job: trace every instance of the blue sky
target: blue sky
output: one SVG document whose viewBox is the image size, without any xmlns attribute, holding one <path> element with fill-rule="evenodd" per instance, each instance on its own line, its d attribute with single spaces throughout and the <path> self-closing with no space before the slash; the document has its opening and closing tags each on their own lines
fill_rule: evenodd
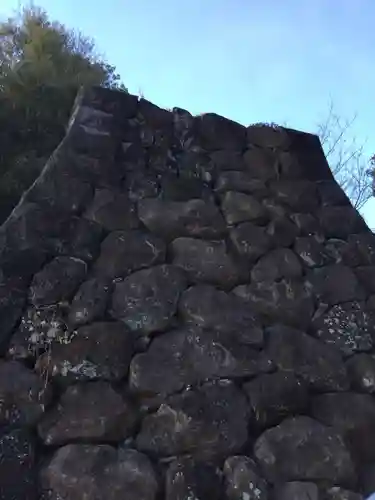
<svg viewBox="0 0 375 500">
<path fill-rule="evenodd" d="M 327 115 L 330 99 L 341 116 L 349 119 L 357 112 L 357 117 L 351 132 L 361 144 L 365 144 L 365 154 L 369 156 L 375 152 L 374 101 L 375 75 L 375 0 L 315 0 L 311 2 L 296 0 L 191 0 L 184 2 L 177 0 L 108 0 L 96 3 L 92 0 L 41 0 L 34 3 L 45 8 L 51 17 L 94 38 L 98 47 L 117 68 L 130 92 L 137 93 L 142 92 L 146 98 L 163 107 L 180 106 L 194 113 L 213 111 L 245 124 L 261 121 L 271 121 L 314 133 L 317 123 Z M 362 211 L 370 226 L 375 228 L 375 201 L 373 198 Z M 19 0 L 1 0 L 0 15 L 6 15 L 19 5 Z"/>
</svg>

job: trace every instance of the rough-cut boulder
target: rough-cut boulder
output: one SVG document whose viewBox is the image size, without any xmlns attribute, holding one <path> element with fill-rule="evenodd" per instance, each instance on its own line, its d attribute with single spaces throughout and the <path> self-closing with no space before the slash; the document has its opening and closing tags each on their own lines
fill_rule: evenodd
<svg viewBox="0 0 375 500">
<path fill-rule="evenodd" d="M 224 378 L 232 379 L 249 377 L 272 370 L 272 363 L 264 352 L 256 350 L 250 345 L 243 342 L 233 334 L 214 331 L 205 331 L 199 328 L 190 327 L 186 329 L 171 331 L 154 340 L 147 352 L 136 355 L 133 359 L 130 369 L 130 384 L 133 389 L 145 394 L 169 394 L 180 391 L 183 387 L 195 385 L 206 380 Z"/>
<path fill-rule="evenodd" d="M 225 233 L 226 227 L 223 218 L 215 204 L 198 199 L 192 199 L 186 202 L 168 201 L 148 198 L 138 202 L 138 213 L 141 220 L 150 231 L 157 235 L 162 236 L 168 239 L 173 239 L 182 236 L 187 236 L 207 238 L 212 238 L 219 237 Z"/>
<path fill-rule="evenodd" d="M 246 345 L 255 346 L 262 346 L 264 340 L 263 329 L 247 304 L 233 294 L 229 294 L 223 291 L 217 289 L 211 285 L 197 285 L 189 288 L 182 294 L 179 303 L 179 311 L 187 324 L 194 325 L 223 334 L 223 338 L 234 339 Z"/>
<path fill-rule="evenodd" d="M 281 370 L 293 373 L 295 374 L 316 390 L 327 392 L 338 391 L 343 391 L 349 389 L 349 384 L 345 365 L 339 353 L 333 348 L 326 347 L 320 342 L 301 331 L 281 326 L 276 326 L 268 329 L 269 342 L 268 345 L 268 352 L 271 359 L 278 367 Z"/>
<path fill-rule="evenodd" d="M 333 430 L 308 417 L 301 417 L 289 418 L 277 426 L 265 431 L 258 439 L 255 444 L 254 453 L 266 477 L 271 480 L 276 481 L 304 480 L 311 481 L 323 481 L 341 484 L 355 484 L 355 478 L 352 458 L 341 437 Z"/>
<path fill-rule="evenodd" d="M 101 245 L 101 251 L 99 257 L 96 262 L 94 270 L 96 275 L 113 279 L 126 277 L 133 272 L 140 269 L 149 267 L 163 262 L 165 258 L 166 247 L 163 241 L 151 234 L 136 230 L 131 231 L 117 231 L 110 233 Z"/>
<path fill-rule="evenodd" d="M 46 405 L 50 404 L 52 393 L 50 384 L 43 381 L 32 371 L 24 367 L 22 364 L 15 361 L 0 361 L 0 425 L 24 425 L 29 426 L 37 423 L 43 415 Z"/>
<path fill-rule="evenodd" d="M 113 389 L 107 382 L 101 381 L 87 383 L 72 385 L 66 389 L 57 405 L 38 425 L 39 436 L 46 445 L 60 445 L 79 440 L 94 442 L 117 442 L 130 437 L 137 419 L 137 413 L 134 405 Z"/>
<path fill-rule="evenodd" d="M 245 498 L 252 500 L 269 500 L 269 487 L 260 474 L 257 466 L 254 461 L 246 456 L 232 456 L 227 459 L 224 464 L 223 470 L 225 478 L 225 487 L 226 497 L 229 500 L 241 500 Z"/>
<path fill-rule="evenodd" d="M 0 498 L 7 499 L 38 500 L 38 493 L 36 443 L 31 433 L 26 430 L 17 429 L 9 432 L 3 431 L 0 436 L 0 449 L 1 453 L 0 470 Z"/>
<path fill-rule="evenodd" d="M 52 155 L 41 174 L 0 229 L 0 500 L 9 500 L 303 500 L 361 500 L 375 489 L 375 237 L 333 178 L 317 136 L 277 126 L 260 124 L 247 127 L 212 113 L 195 117 L 179 107 L 169 111 L 130 94 L 97 87 L 79 92 L 64 141 Z"/>
<path fill-rule="evenodd" d="M 134 343 L 130 331 L 120 322 L 98 322 L 83 326 L 70 334 L 68 333 L 62 338 L 51 343 L 48 351 L 40 356 L 36 365 L 37 370 L 63 382 L 98 380 L 118 381 L 124 378 L 128 372 L 129 366 L 134 350 Z"/>
<path fill-rule="evenodd" d="M 206 241 L 190 238 L 177 238 L 172 245 L 173 261 L 174 265 L 184 270 L 191 281 L 196 282 L 210 283 L 223 288 L 231 288 L 240 281 L 240 274 L 234 260 L 228 253 L 226 245 L 224 241 Z"/>
<path fill-rule="evenodd" d="M 41 480 L 43 489 L 51 500 L 58 500 L 62 498 L 68 498 L 72 500 L 80 500 L 84 498 L 119 500 L 125 497 L 131 500 L 154 500 L 158 491 L 158 479 L 150 461 L 143 455 L 134 450 L 119 450 L 107 445 L 89 445 L 71 444 L 60 448 L 54 455 L 49 463 L 42 471 Z"/>
<path fill-rule="evenodd" d="M 184 277 L 177 267 L 162 265 L 134 273 L 122 282 L 116 283 L 113 295 L 111 309 L 111 313 L 113 317 L 120 320 L 128 326 L 132 331 L 141 333 L 145 335 L 158 331 L 163 331 L 171 324 L 174 315 L 176 311 L 179 297 L 186 286 Z"/>
<path fill-rule="evenodd" d="M 31 302 L 35 305 L 48 305 L 69 299 L 78 286 L 83 281 L 86 271 L 86 264 L 82 261 L 74 258 L 62 257 L 58 257 L 45 266 L 40 272 L 35 275 L 31 284 L 29 297 Z"/>
<path fill-rule="evenodd" d="M 221 479 L 218 470 L 210 464 L 200 463 L 189 458 L 182 458 L 172 462 L 168 468 L 166 475 L 166 500 L 177 500 L 191 498 L 203 498 L 209 500 L 220 500 L 221 496 Z"/>
<path fill-rule="evenodd" d="M 368 461 L 375 460 L 375 401 L 370 395 L 353 393 L 327 394 L 317 396 L 312 399 L 312 413 L 315 418 L 326 425 L 338 430 L 343 436 L 352 451 L 353 455 L 358 457 L 362 461 Z"/>
<path fill-rule="evenodd" d="M 297 378 L 293 373 L 286 371 L 278 371 L 274 373 L 261 375 L 244 385 L 244 389 L 248 397 L 250 405 L 251 413 L 250 421 L 251 425 L 258 429 L 263 429 L 277 424 L 284 418 L 293 414 L 303 413 L 306 409 L 308 404 L 308 393 L 306 384 Z"/>
<path fill-rule="evenodd" d="M 179 394 L 168 397 L 156 412 L 144 418 L 141 430 L 136 441 L 139 450 L 153 455 L 170 456 L 178 454 L 190 454 L 199 458 L 211 458 L 227 456 L 240 450 L 246 444 L 248 436 L 247 424 L 248 416 L 248 409 L 245 395 L 232 384 L 222 383 L 208 383 L 194 390 L 187 390 Z M 178 432 L 173 431 L 178 428 Z"/>
</svg>

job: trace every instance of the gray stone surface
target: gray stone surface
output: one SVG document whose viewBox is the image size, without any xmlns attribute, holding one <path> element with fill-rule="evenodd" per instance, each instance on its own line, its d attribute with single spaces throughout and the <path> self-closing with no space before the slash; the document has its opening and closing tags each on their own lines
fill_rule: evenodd
<svg viewBox="0 0 375 500">
<path fill-rule="evenodd" d="M 269 328 L 267 332 L 269 340 L 267 351 L 272 361 L 277 365 L 279 369 L 296 374 L 310 386 L 316 390 L 325 392 L 344 391 L 349 388 L 349 384 L 346 367 L 338 351 L 331 347 L 326 346 L 321 342 L 313 338 L 301 331 L 282 326 L 275 326 Z"/>
<path fill-rule="evenodd" d="M 45 382 L 35 373 L 16 361 L 0 361 L 0 425 L 24 425 L 31 426 L 37 423 L 40 419 L 52 398 L 52 390 L 48 380 Z"/>
<path fill-rule="evenodd" d="M 240 270 L 231 256 L 224 241 L 206 241 L 190 238 L 179 238 L 173 241 L 172 247 L 173 261 L 174 265 L 185 271 L 189 279 L 194 282 L 200 283 L 200 282 L 213 284 L 223 288 L 231 288 L 240 281 Z"/>
<path fill-rule="evenodd" d="M 254 447 L 254 454 L 266 477 L 274 482 L 298 480 L 305 481 L 326 481 L 332 484 L 352 484 L 356 481 L 352 459 L 341 437 L 333 430 L 308 417 L 300 416 L 287 419 L 277 426 L 265 431 L 257 440 Z"/>
<path fill-rule="evenodd" d="M 122 282 L 116 283 L 112 299 L 111 309 L 111 313 L 113 317 L 122 321 L 130 330 L 146 335 L 155 332 L 164 330 L 171 325 L 177 306 L 180 295 L 186 287 L 186 283 L 183 275 L 180 270 L 176 267 L 168 265 L 160 265 L 134 273 Z"/>
<path fill-rule="evenodd" d="M 326 394 L 317 396 L 312 399 L 312 416 L 324 424 L 333 428 L 342 434 L 354 456 L 361 461 L 370 461 L 375 460 L 375 403 L 371 395 L 367 394 L 348 393 Z"/>
<path fill-rule="evenodd" d="M 58 449 L 50 461 L 44 468 L 41 475 L 43 489 L 51 500 L 58 500 L 65 497 L 74 500 L 80 500 L 84 498 L 119 500 L 125 497 L 131 500 L 154 500 L 159 488 L 157 476 L 151 463 L 146 456 L 131 449 L 122 451 L 105 444 L 99 445 L 70 444 Z"/>
<path fill-rule="evenodd" d="M 169 240 L 183 236 L 199 237 L 211 239 L 219 237 L 225 233 L 226 229 L 223 218 L 215 204 L 199 199 L 194 199 L 187 201 L 167 201 L 156 198 L 148 198 L 138 202 L 138 213 L 141 220 L 150 231 Z"/>
<path fill-rule="evenodd" d="M 163 241 L 154 235 L 137 230 L 131 231 L 117 231 L 110 233 L 102 243 L 100 254 L 95 264 L 94 269 L 95 275 L 112 279 L 123 278 L 135 271 L 161 263 L 165 260 L 166 246 Z"/>
<path fill-rule="evenodd" d="M 284 500 L 359 500 L 374 490 L 375 305 L 375 238 L 333 178 L 318 137 L 275 125 L 258 124 L 247 127 L 210 112 L 197 117 L 178 107 L 168 111 L 128 93 L 97 87 L 79 92 L 64 140 L 48 161 L 42 173 L 0 229 L 0 498 L 6 500 L 120 500 Z"/>
<path fill-rule="evenodd" d="M 242 500 L 245 498 L 249 500 L 267 500 L 270 498 L 269 493 L 269 487 L 267 483 L 262 477 L 255 462 L 247 456 L 242 456 L 238 455 L 230 457 L 225 461 L 223 469 L 225 480 L 225 487 L 226 497 L 229 500 Z"/>
<path fill-rule="evenodd" d="M 321 500 L 318 487 L 315 483 L 304 481 L 291 481 L 283 484 L 277 487 L 274 496 L 274 500 Z"/>
<path fill-rule="evenodd" d="M 117 442 L 127 438 L 131 435 L 137 421 L 137 412 L 134 405 L 111 387 L 108 382 L 100 381 L 77 384 L 68 387 L 59 400 L 58 403 L 38 425 L 38 432 L 45 445 L 58 446 L 77 441 L 104 442 Z"/>
<path fill-rule="evenodd" d="M 187 458 L 182 458 L 172 462 L 168 468 L 166 475 L 166 491 L 165 495 L 167 500 L 178 500 L 192 498 L 196 499 L 217 500 L 221 500 L 221 477 L 217 470 L 214 466 Z"/>
<path fill-rule="evenodd" d="M 197 285 L 189 288 L 182 294 L 179 304 L 179 311 L 184 320 L 190 325 L 196 325 L 205 329 L 212 330 L 237 340 L 244 344 L 252 346 L 261 346 L 263 343 L 263 330 L 259 322 L 251 310 L 246 303 L 236 296 L 217 289 L 211 285 Z"/>
<path fill-rule="evenodd" d="M 134 350 L 134 344 L 131 333 L 124 324 L 117 322 L 98 322 L 83 326 L 76 330 L 51 343 L 50 347 L 47 352 L 41 355 L 38 359 L 36 366 L 38 372 L 47 374 L 63 383 L 69 383 L 77 381 L 102 380 L 117 381 L 126 376 Z"/>
<path fill-rule="evenodd" d="M 69 299 L 73 294 L 83 280 L 85 276 L 87 268 L 86 264 L 82 261 L 78 259 L 67 257 L 58 257 L 46 265 L 39 273 L 37 273 L 34 277 L 30 287 L 29 298 L 33 305 L 48 305 Z"/>
<path fill-rule="evenodd" d="M 0 435 L 0 454 L 1 458 L 0 465 L 0 498 L 7 500 L 38 500 L 37 462 L 35 441 L 30 432 L 21 429 L 17 429 L 9 432 L 2 431 Z"/>
<path fill-rule="evenodd" d="M 245 395 L 233 385 L 223 382 L 218 383 L 207 383 L 194 390 L 188 390 L 176 395 L 171 396 L 159 407 L 158 411 L 145 417 L 136 440 L 137 448 L 144 452 L 160 456 L 172 456 L 178 454 L 185 454 L 208 459 L 218 457 L 224 457 L 239 451 L 246 443 L 248 436 L 247 424 L 248 410 Z M 178 428 L 178 432 L 173 431 Z"/>
<path fill-rule="evenodd" d="M 273 426 L 277 424 L 284 418 L 290 415 L 302 413 L 308 408 L 308 392 L 306 383 L 297 378 L 294 374 L 288 371 L 276 371 L 278 372 L 268 374 L 260 375 L 251 381 L 246 383 L 243 388 L 247 395 L 251 411 L 250 421 L 250 425 L 258 430 Z"/>
<path fill-rule="evenodd" d="M 147 352 L 136 355 L 132 361 L 130 369 L 130 382 L 132 389 L 145 394 L 170 394 L 179 391 L 186 386 L 194 386 L 207 380 L 224 378 L 231 379 L 250 377 L 271 370 L 272 364 L 268 357 L 264 352 L 256 350 L 244 342 L 236 332 L 228 332 L 206 331 L 200 328 L 192 327 L 188 329 L 170 331 L 155 339 Z"/>
</svg>

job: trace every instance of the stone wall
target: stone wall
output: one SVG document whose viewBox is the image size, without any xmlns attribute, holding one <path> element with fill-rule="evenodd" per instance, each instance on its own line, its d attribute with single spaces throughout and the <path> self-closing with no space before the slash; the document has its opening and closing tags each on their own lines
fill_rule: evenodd
<svg viewBox="0 0 375 500">
<path fill-rule="evenodd" d="M 375 238 L 333 179 L 317 136 L 283 128 L 263 126 L 245 127 L 212 113 L 196 117 L 177 107 L 170 112 L 125 93 L 95 88 L 78 96 L 66 137 L 40 176 L 0 230 L 0 498 L 6 500 L 124 500 L 358 500 L 375 488 Z"/>
</svg>

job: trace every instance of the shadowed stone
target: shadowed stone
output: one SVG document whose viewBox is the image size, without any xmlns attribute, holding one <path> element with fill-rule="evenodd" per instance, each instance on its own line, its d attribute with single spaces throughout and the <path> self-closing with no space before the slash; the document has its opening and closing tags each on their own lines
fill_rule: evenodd
<svg viewBox="0 0 375 500">
<path fill-rule="evenodd" d="M 314 294 L 323 302 L 327 304 L 332 305 L 358 300 L 364 300 L 365 294 L 354 273 L 349 267 L 338 264 L 325 267 L 310 270 L 307 274 L 306 282 Z"/>
<path fill-rule="evenodd" d="M 316 234 L 320 232 L 319 222 L 312 214 L 300 213 L 295 213 L 290 216 L 291 219 L 297 227 L 301 236 L 310 236 Z"/>
<path fill-rule="evenodd" d="M 261 375 L 244 385 L 244 390 L 247 394 L 252 412 L 250 420 L 251 424 L 255 425 L 257 429 L 262 429 L 276 425 L 284 418 L 290 415 L 302 412 L 307 408 L 308 400 L 308 391 L 305 383 L 297 379 L 293 373 L 286 371 L 282 372 Z"/>
<path fill-rule="evenodd" d="M 0 454 L 1 458 L 0 463 L 0 498 L 7 500 L 39 500 L 37 488 L 37 462 L 34 438 L 26 431 L 21 429 L 16 429 L 7 433 L 2 432 L 0 436 Z"/>
<path fill-rule="evenodd" d="M 285 204 L 296 212 L 313 212 L 319 207 L 319 201 L 315 187 L 315 183 L 302 180 L 297 181 L 291 180 L 279 180 L 271 182 L 271 189 L 277 200 Z"/>
<path fill-rule="evenodd" d="M 324 495 L 323 500 L 365 500 L 363 496 L 359 493 L 357 493 L 335 486 L 325 491 Z"/>
<path fill-rule="evenodd" d="M 147 395 L 161 394 L 166 395 L 180 391 L 184 387 L 191 386 L 209 380 L 221 378 L 237 378 L 253 376 L 260 373 L 270 371 L 272 364 L 264 353 L 255 350 L 234 335 L 215 331 L 207 331 L 197 328 L 190 327 L 189 329 L 182 329 L 168 332 L 155 339 L 146 353 L 137 354 L 131 362 L 130 371 L 130 384 L 132 389 Z"/>
<path fill-rule="evenodd" d="M 189 288 L 182 295 L 179 304 L 179 312 L 187 323 L 191 325 L 196 325 L 205 329 L 211 329 L 215 331 L 231 337 L 245 344 L 253 346 L 261 346 L 263 343 L 263 331 L 253 313 L 243 301 L 234 295 L 221 291 L 210 285 L 198 285 Z"/>
<path fill-rule="evenodd" d="M 198 499 L 213 500 L 221 500 L 221 479 L 218 470 L 212 465 L 195 461 L 190 458 L 181 458 L 172 462 L 168 468 L 166 475 L 166 491 L 165 496 L 166 500 Z"/>
<path fill-rule="evenodd" d="M 116 381 L 126 376 L 133 353 L 134 346 L 130 332 L 122 323 L 114 322 L 100 322 L 84 326 L 73 332 L 60 342 L 52 343 L 49 352 L 39 357 L 36 367 L 37 371 L 48 374 L 61 382 L 70 383 L 75 381 L 100 380 Z"/>
<path fill-rule="evenodd" d="M 327 180 L 323 181 L 320 181 L 316 183 L 317 188 L 321 202 L 323 206 L 332 205 L 349 205 L 350 203 L 349 199 L 343 190 L 335 180 Z"/>
<path fill-rule="evenodd" d="M 332 484 L 349 485 L 355 483 L 354 466 L 351 457 L 342 439 L 334 430 L 324 426 L 309 417 L 301 416 L 289 418 L 277 426 L 264 432 L 255 443 L 254 454 L 266 477 L 273 482 L 296 480 L 317 481 L 326 481 Z"/>
<path fill-rule="evenodd" d="M 328 426 L 332 427 L 338 432 L 342 434 L 353 456 L 361 461 L 368 461 L 375 460 L 375 403 L 371 395 L 367 394 L 347 393 L 338 393 L 336 394 L 323 394 L 312 398 L 312 414 L 315 419 Z"/>
<path fill-rule="evenodd" d="M 82 260 L 69 257 L 57 257 L 48 264 L 38 273 L 34 277 L 30 287 L 29 298 L 33 305 L 48 305 L 69 299 L 73 294 L 85 277 L 87 266 Z"/>
<path fill-rule="evenodd" d="M 326 265 L 330 262 L 330 258 L 324 246 L 320 243 L 316 237 L 312 236 L 302 237 L 296 238 L 294 250 L 299 256 L 305 265 L 310 268 L 319 267 Z"/>
<path fill-rule="evenodd" d="M 181 179 L 194 179 L 211 185 L 216 175 L 216 166 L 211 160 L 210 156 L 200 150 L 186 149 L 178 155 L 178 174 Z"/>
<path fill-rule="evenodd" d="M 272 326 L 267 331 L 269 341 L 267 351 L 271 359 L 278 367 L 281 370 L 293 373 L 303 380 L 312 388 L 318 391 L 343 391 L 348 390 L 349 384 L 346 369 L 343 360 L 337 351 L 319 341 L 300 331 L 288 327 L 280 326 Z"/>
<path fill-rule="evenodd" d="M 246 140 L 246 128 L 242 125 L 231 120 L 213 113 L 206 113 L 194 118 L 194 125 L 197 129 L 197 135 L 202 146 L 208 150 L 212 151 L 221 149 L 232 150 L 237 150 L 241 151 L 245 146 Z"/>
<path fill-rule="evenodd" d="M 354 271 L 360 284 L 368 295 L 375 294 L 375 266 L 362 266 L 354 269 Z"/>
<path fill-rule="evenodd" d="M 119 192 L 103 189 L 95 190 L 95 195 L 91 204 L 88 208 L 84 216 L 88 219 L 96 222 L 108 231 L 125 230 L 137 228 L 139 225 L 139 221 L 137 217 L 135 205 L 131 202 L 128 196 Z"/>
<path fill-rule="evenodd" d="M 124 187 L 129 196 L 131 201 L 136 202 L 141 199 L 151 197 L 156 197 L 159 192 L 159 186 L 156 175 L 151 172 L 146 171 L 142 169 L 137 169 L 137 170 L 128 172 L 124 183 Z"/>
<path fill-rule="evenodd" d="M 38 425 L 38 432 L 40 437 L 46 445 L 58 446 L 79 440 L 94 442 L 117 442 L 130 436 L 137 420 L 137 413 L 134 405 L 110 386 L 107 382 L 99 381 L 81 384 L 76 384 L 67 388 L 59 400 L 58 405 L 49 412 Z"/>
<path fill-rule="evenodd" d="M 277 148 L 282 150 L 286 148 L 290 147 L 291 141 L 286 128 L 282 127 L 269 125 L 265 124 L 254 124 L 247 127 L 247 139 L 248 143 L 262 148 Z"/>
<path fill-rule="evenodd" d="M 138 332 L 144 335 L 148 335 L 154 332 L 165 330 L 171 323 L 177 308 L 178 299 L 180 295 L 186 287 L 184 276 L 178 268 L 170 265 L 161 265 L 134 273 L 122 282 L 115 284 L 115 289 L 112 298 L 111 313 L 113 317 L 120 320 L 127 325 L 128 328 L 134 332 Z"/>
<path fill-rule="evenodd" d="M 160 180 L 161 186 L 161 196 L 163 200 L 178 202 L 187 202 L 196 199 L 204 200 L 207 202 L 213 202 L 213 193 L 208 184 L 203 182 L 199 179 L 195 178 L 187 178 L 171 176 L 167 176 Z M 152 198 L 153 196 L 148 197 Z"/>
<path fill-rule="evenodd" d="M 235 453 L 243 447 L 247 440 L 247 424 L 248 412 L 246 399 L 243 393 L 233 385 L 226 382 L 204 384 L 195 390 L 185 391 L 178 395 L 168 397 L 156 413 L 146 416 L 143 421 L 141 430 L 137 437 L 137 448 L 153 455 L 168 456 L 187 453 L 200 458 L 220 457 Z"/>
<path fill-rule="evenodd" d="M 232 191 L 227 191 L 223 197 L 221 207 L 228 225 L 234 225 L 243 222 L 248 221 L 260 224 L 265 224 L 268 220 L 268 213 L 264 206 L 253 196 L 244 193 Z"/>
<path fill-rule="evenodd" d="M 292 481 L 283 484 L 275 488 L 274 500 L 321 500 L 321 495 L 320 497 L 318 486 L 312 482 Z"/>
<path fill-rule="evenodd" d="M 219 176 L 215 185 L 215 191 L 219 193 L 224 193 L 229 191 L 233 191 L 251 194 L 258 196 L 263 196 L 267 193 L 267 189 L 265 183 L 258 179 L 254 179 L 248 172 L 232 170 L 222 172 Z"/>
<path fill-rule="evenodd" d="M 125 277 L 135 271 L 161 263 L 165 260 L 166 248 L 164 242 L 152 234 L 138 230 L 131 231 L 117 231 L 109 234 L 103 242 L 101 246 L 101 252 L 94 266 L 94 273 L 99 276 L 106 277 L 110 279 Z"/>
<path fill-rule="evenodd" d="M 250 263 L 252 263 L 270 250 L 273 244 L 271 237 L 266 233 L 266 229 L 258 226 L 250 222 L 247 222 L 240 224 L 235 228 L 230 231 L 230 240 L 237 253 L 243 258 Z"/>
<path fill-rule="evenodd" d="M 65 175 L 56 169 L 49 172 L 45 170 L 27 193 L 26 198 L 27 201 L 34 202 L 71 213 L 76 213 L 82 210 L 90 201 L 93 195 L 93 189 L 90 184 L 76 178 L 71 175 Z"/>
<path fill-rule="evenodd" d="M 213 163 L 215 171 L 221 172 L 222 171 L 235 171 L 241 171 L 245 169 L 245 164 L 243 158 L 242 152 L 238 151 L 222 149 L 212 152 L 210 155 L 211 162 Z"/>
<path fill-rule="evenodd" d="M 245 152 L 243 157 L 244 159 L 246 170 L 253 178 L 262 180 L 263 181 L 267 181 L 275 178 L 278 174 L 277 162 L 277 158 L 274 152 L 258 148 L 252 148 L 254 149 L 249 149 Z"/>
<path fill-rule="evenodd" d="M 302 276 L 302 267 L 298 258 L 292 250 L 280 248 L 269 252 L 268 254 L 260 258 L 259 260 L 253 268 L 251 272 L 251 279 L 254 281 L 266 281 L 270 282 L 279 280 L 282 278 L 298 278 Z"/>
<path fill-rule="evenodd" d="M 155 500 L 159 487 L 156 474 L 149 459 L 144 455 L 132 449 L 120 450 L 106 444 L 98 445 L 70 444 L 57 450 L 48 464 L 43 469 L 41 475 L 41 482 L 44 490 L 49 491 L 49 499 L 54 500 L 65 498 L 72 500 L 81 500 L 85 498 L 113 500 Z"/>
<path fill-rule="evenodd" d="M 29 426 L 34 424 L 40 419 L 51 399 L 52 393 L 51 388 L 49 383 L 42 380 L 39 376 L 16 361 L 0 361 L 0 425 L 7 425 L 12 424 Z"/>
<path fill-rule="evenodd" d="M 71 217 L 66 223 L 62 229 L 60 237 L 53 241 L 53 251 L 59 255 L 74 257 L 91 263 L 96 258 L 99 253 L 101 240 L 103 235 L 103 229 L 100 225 L 93 221 L 78 217 Z"/>
<path fill-rule="evenodd" d="M 26 301 L 27 292 L 24 285 L 17 280 L 13 279 L 0 279 L 0 352 L 1 354 L 6 350 L 8 342 L 14 329 L 21 317 Z"/>
<path fill-rule="evenodd" d="M 296 225 L 290 220 L 286 217 L 278 216 L 267 225 L 266 233 L 270 240 L 273 247 L 277 246 L 284 247 L 288 247 L 292 245 L 298 233 L 298 229 Z"/>
<path fill-rule="evenodd" d="M 353 388 L 361 392 L 366 392 L 371 394 L 375 393 L 375 359 L 372 355 L 366 354 L 357 354 L 348 359 L 346 363 L 348 372 L 351 382 Z"/>
<path fill-rule="evenodd" d="M 260 315 L 265 323 L 281 322 L 296 327 L 306 327 L 310 322 L 314 308 L 312 297 L 306 287 L 298 281 L 282 279 L 280 282 L 255 282 L 249 285 L 240 285 L 234 289 L 234 293 L 245 301 L 254 313 Z"/>
<path fill-rule="evenodd" d="M 70 325 L 80 325 L 90 323 L 94 320 L 101 319 L 104 315 L 113 287 L 112 283 L 107 278 L 91 278 L 91 279 L 83 283 L 74 297 L 69 312 L 68 320 Z"/>
<path fill-rule="evenodd" d="M 224 241 L 207 241 L 190 238 L 177 238 L 172 244 L 173 264 L 185 271 L 189 279 L 194 282 L 200 282 L 213 284 L 225 288 L 231 288 L 240 281 L 239 270 L 234 261 L 227 251 L 226 245 Z"/>
<path fill-rule="evenodd" d="M 150 199 L 140 200 L 138 204 L 138 213 L 141 220 L 149 230 L 158 235 L 166 238 L 170 240 L 182 236 L 189 236 L 201 238 L 214 238 L 222 236 L 226 231 L 225 222 L 216 205 L 211 202 L 207 202 L 200 199 L 193 199 L 185 202 L 171 201 L 167 201 L 160 199 Z"/>
<path fill-rule="evenodd" d="M 347 239 L 350 234 L 368 231 L 368 229 L 364 221 L 358 213 L 350 206 L 325 206 L 318 212 L 319 222 L 325 236 L 331 238 L 342 238 Z"/>
<path fill-rule="evenodd" d="M 269 500 L 269 488 L 266 481 L 262 478 L 254 461 L 246 456 L 241 456 L 239 455 L 230 457 L 225 461 L 223 469 L 225 480 L 225 486 L 226 498 L 229 500 L 242 500 L 246 498 L 248 500 Z"/>
<path fill-rule="evenodd" d="M 368 266 L 375 265 L 375 235 L 370 232 L 361 234 L 353 234 L 349 235 L 348 242 L 353 252 L 355 252 L 358 258 L 358 265 Z"/>
</svg>

